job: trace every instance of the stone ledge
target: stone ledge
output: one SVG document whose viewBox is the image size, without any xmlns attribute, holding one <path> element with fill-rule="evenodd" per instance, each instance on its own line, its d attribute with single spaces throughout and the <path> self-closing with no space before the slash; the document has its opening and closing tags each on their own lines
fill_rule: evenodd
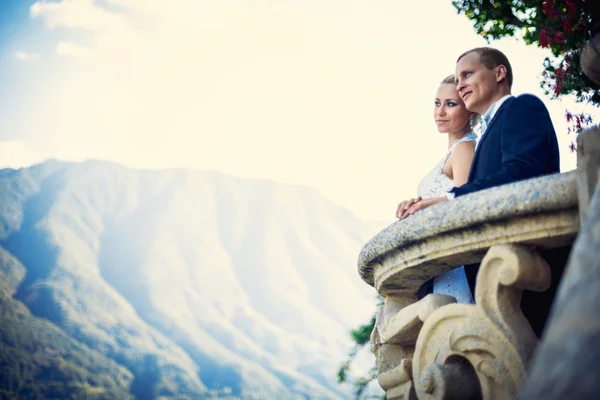
<svg viewBox="0 0 600 400">
<path fill-rule="evenodd" d="M 364 281 L 377 289 L 381 294 L 392 293 L 414 293 L 419 286 L 428 279 L 461 265 L 480 261 L 487 249 L 493 245 L 508 243 L 524 243 L 543 248 L 550 248 L 570 244 L 579 230 L 579 218 L 576 185 L 576 170 L 565 173 L 546 176 L 502 186 L 460 197 L 450 202 L 445 202 L 421 211 L 402 221 L 395 222 L 371 239 L 364 247 L 359 255 L 358 264 L 359 273 Z"/>
</svg>

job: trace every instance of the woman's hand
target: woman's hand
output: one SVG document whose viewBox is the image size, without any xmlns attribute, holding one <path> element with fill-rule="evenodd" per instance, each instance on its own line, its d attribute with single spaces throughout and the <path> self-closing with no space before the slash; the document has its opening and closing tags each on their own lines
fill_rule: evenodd
<svg viewBox="0 0 600 400">
<path fill-rule="evenodd" d="M 437 197 L 433 198 L 423 199 L 409 207 L 400 219 L 403 219 L 410 215 L 411 215 L 420 210 L 442 202 L 447 201 L 447 197 Z"/>
<path fill-rule="evenodd" d="M 417 196 L 419 197 L 409 199 L 404 201 L 400 203 L 399 204 L 397 208 L 396 215 L 397 218 L 401 219 L 405 218 L 408 214 L 407 213 L 410 207 L 422 200 L 421 196 Z"/>
</svg>

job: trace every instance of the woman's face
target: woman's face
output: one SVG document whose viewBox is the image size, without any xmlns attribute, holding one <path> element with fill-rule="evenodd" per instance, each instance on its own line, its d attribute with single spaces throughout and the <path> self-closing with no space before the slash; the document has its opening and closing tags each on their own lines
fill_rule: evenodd
<svg viewBox="0 0 600 400">
<path fill-rule="evenodd" d="M 452 84 L 441 84 L 437 91 L 434 109 L 434 118 L 437 128 L 440 133 L 452 133 L 460 131 L 464 129 L 466 133 L 469 129 L 468 123 L 469 123 L 470 112 L 465 107 L 465 105 L 459 96 L 456 85 Z"/>
</svg>

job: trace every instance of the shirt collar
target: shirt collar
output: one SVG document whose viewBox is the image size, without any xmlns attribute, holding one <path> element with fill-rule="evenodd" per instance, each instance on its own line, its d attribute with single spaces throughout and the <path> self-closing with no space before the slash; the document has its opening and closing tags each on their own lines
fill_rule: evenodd
<svg viewBox="0 0 600 400">
<path fill-rule="evenodd" d="M 514 97 L 510 94 L 508 94 L 497 101 L 493 104 L 485 114 L 483 117 L 484 122 L 485 121 L 486 125 L 489 124 L 504 101 L 511 97 Z"/>
</svg>

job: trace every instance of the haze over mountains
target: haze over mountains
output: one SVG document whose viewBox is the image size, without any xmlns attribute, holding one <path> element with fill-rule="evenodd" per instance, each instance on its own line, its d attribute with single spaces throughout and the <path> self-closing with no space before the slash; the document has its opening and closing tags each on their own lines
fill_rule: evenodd
<svg viewBox="0 0 600 400">
<path fill-rule="evenodd" d="M 85 393 L 88 398 L 223 398 L 268 399 L 344 398 L 349 396 L 335 381 L 335 372 L 350 347 L 348 331 L 367 321 L 374 309 L 374 291 L 359 280 L 356 270 L 356 256 L 374 229 L 311 189 L 265 181 L 235 178 L 214 172 L 178 170 L 134 170 L 106 162 L 91 161 L 75 164 L 51 161 L 29 168 L 0 170 L 0 281 L 2 297 L 2 353 L 0 365 L 8 374 L 0 380 L 0 394 L 34 395 L 38 398 Z"/>
</svg>

